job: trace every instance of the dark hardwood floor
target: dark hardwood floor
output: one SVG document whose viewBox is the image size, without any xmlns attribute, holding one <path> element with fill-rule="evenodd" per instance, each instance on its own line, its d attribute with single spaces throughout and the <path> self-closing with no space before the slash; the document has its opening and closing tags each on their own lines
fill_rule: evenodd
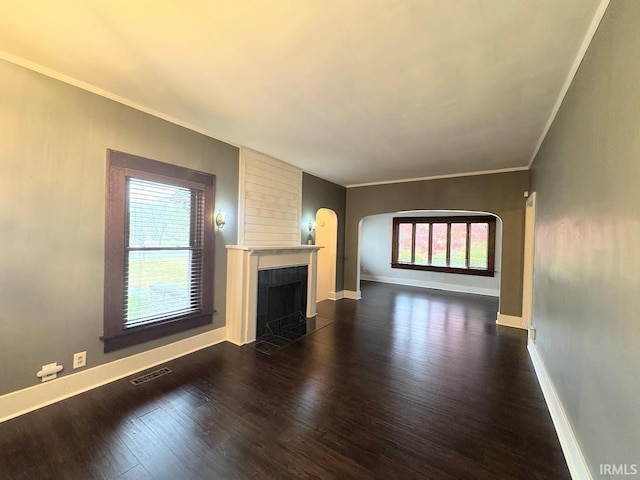
<svg viewBox="0 0 640 480">
<path fill-rule="evenodd" d="M 269 357 L 250 346 L 239 347 L 224 343 L 167 363 L 174 372 L 134 388 L 127 378 L 0 424 L 0 479 L 272 479 L 305 478 L 314 479 L 419 478 L 434 479 L 509 478 L 570 479 L 562 452 L 526 349 L 526 332 L 495 325 L 497 299 L 364 282 L 362 301 L 321 302 L 318 313 L 335 321 Z"/>
</svg>

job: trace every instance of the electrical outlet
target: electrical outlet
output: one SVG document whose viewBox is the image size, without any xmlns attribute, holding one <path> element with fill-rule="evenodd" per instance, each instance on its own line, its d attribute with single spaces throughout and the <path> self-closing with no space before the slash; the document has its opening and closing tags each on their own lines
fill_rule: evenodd
<svg viewBox="0 0 640 480">
<path fill-rule="evenodd" d="M 74 354 L 73 359 L 73 369 L 78 369 L 76 368 L 84 367 L 86 364 L 86 351 L 82 352 L 79 352 Z"/>
</svg>

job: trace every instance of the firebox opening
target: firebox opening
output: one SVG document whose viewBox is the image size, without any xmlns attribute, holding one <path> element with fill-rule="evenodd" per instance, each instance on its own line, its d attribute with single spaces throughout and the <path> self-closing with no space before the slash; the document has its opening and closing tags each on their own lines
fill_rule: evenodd
<svg viewBox="0 0 640 480">
<path fill-rule="evenodd" d="M 279 335 L 283 331 L 306 321 L 307 287 L 307 266 L 301 266 L 267 270 L 258 271 L 258 294 L 256 328 L 256 339 L 266 334 L 273 335 Z"/>
<path fill-rule="evenodd" d="M 284 328 L 286 328 L 305 319 L 302 307 L 302 286 L 301 281 L 287 284 L 268 287 L 267 302 L 267 310 L 266 327 L 267 333 L 275 334 Z"/>
</svg>

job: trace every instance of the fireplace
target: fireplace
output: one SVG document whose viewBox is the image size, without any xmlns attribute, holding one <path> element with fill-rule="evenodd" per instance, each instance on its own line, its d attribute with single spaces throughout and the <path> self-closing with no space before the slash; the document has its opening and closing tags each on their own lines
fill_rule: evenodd
<svg viewBox="0 0 640 480">
<path fill-rule="evenodd" d="M 306 319 L 307 285 L 307 266 L 298 266 L 296 267 L 262 270 L 258 271 L 258 288 L 257 311 L 256 338 L 266 334 L 279 334 L 281 330 L 285 329 Z"/>
<path fill-rule="evenodd" d="M 258 333 L 276 326 L 281 327 L 294 320 L 296 314 L 302 321 L 316 317 L 316 289 L 317 251 L 322 247 L 310 245 L 278 246 L 254 246 L 227 245 L 227 328 L 227 338 L 233 343 L 241 345 L 255 341 Z"/>
</svg>

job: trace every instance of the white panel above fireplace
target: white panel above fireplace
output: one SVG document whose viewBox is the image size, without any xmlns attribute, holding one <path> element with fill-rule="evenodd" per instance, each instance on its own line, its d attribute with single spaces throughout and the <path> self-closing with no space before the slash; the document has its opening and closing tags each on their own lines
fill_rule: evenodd
<svg viewBox="0 0 640 480">
<path fill-rule="evenodd" d="M 243 147 L 240 152 L 239 245 L 262 245 L 267 246 L 300 245 L 302 179 L 302 170 L 272 157 Z"/>
<path fill-rule="evenodd" d="M 307 305 L 306 318 L 316 317 L 316 289 L 317 267 L 317 253 L 321 246 L 299 245 L 288 246 L 259 246 L 227 245 L 227 286 L 226 309 L 227 333 L 229 341 L 237 345 L 241 345 L 255 341 L 256 337 L 258 270 L 282 268 L 307 265 L 308 269 L 307 290 Z"/>
</svg>

